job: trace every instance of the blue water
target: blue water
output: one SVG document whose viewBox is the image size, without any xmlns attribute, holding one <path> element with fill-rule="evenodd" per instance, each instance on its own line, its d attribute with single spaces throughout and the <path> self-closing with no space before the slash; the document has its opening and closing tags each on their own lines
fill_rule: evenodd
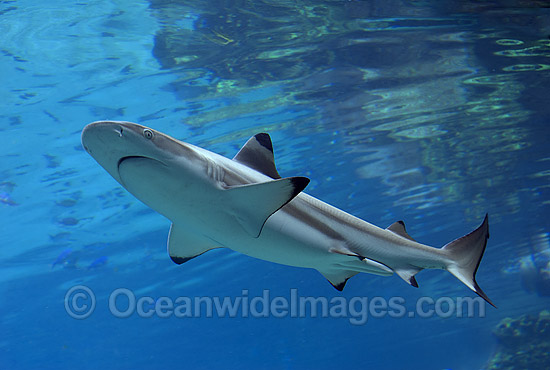
<svg viewBox="0 0 550 370">
<path fill-rule="evenodd" d="M 65 1 L 0 1 L 0 83 L 2 102 L 0 108 L 0 214 L 3 227 L 0 239 L 0 369 L 186 368 L 191 369 L 323 369 L 346 368 L 393 369 L 483 369 L 498 344 L 491 331 L 502 318 L 537 313 L 550 305 L 550 299 L 527 288 L 521 277 L 521 260 L 549 249 L 550 165 L 549 139 L 550 13 L 545 1 L 276 1 Z M 273 296 L 290 297 L 292 289 L 307 297 L 381 298 L 403 297 L 410 309 L 422 297 L 472 297 L 476 295 L 445 271 L 421 271 L 416 290 L 398 278 L 360 274 L 351 279 L 340 294 L 316 271 L 272 264 L 226 250 L 215 250 L 177 267 L 165 253 L 170 222 L 132 197 L 80 147 L 80 132 L 87 123 L 105 119 L 137 122 L 230 158 L 256 132 L 270 132 L 279 171 L 283 176 L 308 176 L 311 180 L 306 192 L 381 227 L 403 219 L 410 234 L 420 242 L 438 247 L 476 228 L 488 211 L 491 236 L 476 279 L 499 309 L 486 306 L 485 314 L 472 317 L 371 317 L 360 326 L 343 317 L 245 317 L 140 317 L 136 312 L 128 318 L 115 317 L 109 308 L 109 296 L 118 288 L 130 289 L 137 297 L 152 297 L 148 310 L 164 297 L 261 297 L 265 289 Z M 69 316 L 64 301 L 67 290 L 82 284 L 96 295 L 95 311 L 82 321 Z M 80 308 L 92 303 L 82 298 Z"/>
</svg>

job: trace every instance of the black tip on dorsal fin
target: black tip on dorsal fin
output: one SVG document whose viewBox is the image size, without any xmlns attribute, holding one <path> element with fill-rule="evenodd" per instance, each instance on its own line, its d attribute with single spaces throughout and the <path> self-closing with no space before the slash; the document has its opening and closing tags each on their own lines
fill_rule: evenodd
<svg viewBox="0 0 550 370">
<path fill-rule="evenodd" d="M 235 156 L 233 160 L 240 163 L 265 175 L 274 179 L 280 179 L 281 177 L 277 171 L 274 161 L 273 148 L 272 142 L 268 133 L 259 133 L 248 140 L 246 143 Z"/>
<path fill-rule="evenodd" d="M 273 147 L 271 139 L 268 133 L 259 133 L 254 136 L 260 145 L 267 149 L 268 150 L 272 153 L 273 153 Z"/>
<path fill-rule="evenodd" d="M 403 221 L 399 220 L 390 225 L 386 230 L 388 230 L 396 234 L 412 241 L 415 241 L 407 232 Z"/>
</svg>

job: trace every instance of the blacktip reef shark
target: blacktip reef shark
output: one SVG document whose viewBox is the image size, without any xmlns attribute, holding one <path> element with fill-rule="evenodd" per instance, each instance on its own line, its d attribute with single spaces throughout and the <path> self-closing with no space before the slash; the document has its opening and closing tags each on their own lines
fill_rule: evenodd
<svg viewBox="0 0 550 370">
<path fill-rule="evenodd" d="M 417 242 L 407 234 L 404 223 L 397 221 L 384 230 L 302 192 L 309 182 L 307 177 L 281 177 L 275 167 L 272 143 L 269 134 L 261 133 L 249 139 L 234 158 L 230 159 L 196 146 L 182 142 L 150 128 L 130 122 L 100 121 L 87 125 L 82 132 L 82 143 L 86 151 L 117 181 L 140 201 L 172 221 L 167 247 L 169 255 L 175 263 L 181 264 L 214 248 L 227 248 L 260 259 L 286 265 L 316 269 L 337 289 L 341 291 L 349 278 L 361 272 L 389 276 L 395 273 L 411 286 L 418 287 L 415 275 L 423 269 L 440 269 L 447 270 L 490 304 L 494 305 L 476 282 L 475 276 L 489 238 L 488 215 L 476 230 L 439 248 L 431 247 Z"/>
</svg>

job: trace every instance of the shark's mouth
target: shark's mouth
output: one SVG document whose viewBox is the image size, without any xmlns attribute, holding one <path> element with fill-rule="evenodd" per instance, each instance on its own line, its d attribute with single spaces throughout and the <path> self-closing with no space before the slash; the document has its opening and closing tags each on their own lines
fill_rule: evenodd
<svg viewBox="0 0 550 370">
<path fill-rule="evenodd" d="M 158 177 L 163 178 L 166 174 L 167 166 L 162 162 L 152 158 L 143 156 L 127 156 L 119 159 L 117 166 L 119 177 L 125 186 L 131 186 L 132 183 L 136 184 L 137 183 L 150 181 L 151 178 Z"/>
<path fill-rule="evenodd" d="M 120 175 L 120 171 L 121 165 L 122 163 L 128 160 L 132 161 L 133 160 L 147 159 L 151 159 L 151 158 L 143 156 L 124 156 L 126 157 L 122 157 L 118 160 L 117 167 Z"/>
<path fill-rule="evenodd" d="M 162 213 L 173 197 L 170 185 L 174 183 L 174 176 L 171 168 L 160 161 L 149 157 L 141 156 L 129 156 L 121 158 L 118 162 L 118 171 L 120 183 L 132 194 L 137 198 L 150 207 Z"/>
</svg>

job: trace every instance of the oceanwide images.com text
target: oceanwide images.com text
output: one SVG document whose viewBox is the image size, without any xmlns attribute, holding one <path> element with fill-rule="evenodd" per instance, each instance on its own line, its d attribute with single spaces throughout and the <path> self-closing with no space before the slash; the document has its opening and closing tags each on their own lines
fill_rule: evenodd
<svg viewBox="0 0 550 370">
<path fill-rule="evenodd" d="M 336 318 L 347 319 L 352 325 L 365 325 L 369 319 L 377 319 L 387 317 L 397 318 L 414 317 L 427 318 L 436 316 L 442 318 L 457 317 L 461 318 L 484 317 L 486 305 L 481 297 L 442 297 L 435 299 L 431 297 L 420 297 L 412 304 L 402 297 L 345 297 L 341 296 L 325 297 L 301 296 L 297 289 L 290 289 L 288 295 L 271 296 L 270 290 L 264 289 L 261 295 L 250 295 L 247 289 L 242 290 L 240 296 L 190 296 L 168 297 L 137 296 L 128 288 L 118 288 L 111 292 L 105 304 L 112 315 L 118 318 L 127 318 L 133 316 L 144 318 L 156 317 L 163 318 L 224 318 L 228 317 L 275 318 Z M 72 286 L 66 293 L 64 303 L 66 312 L 74 319 L 85 319 L 92 315 L 98 304 L 95 294 L 91 288 L 83 285 Z"/>
</svg>

